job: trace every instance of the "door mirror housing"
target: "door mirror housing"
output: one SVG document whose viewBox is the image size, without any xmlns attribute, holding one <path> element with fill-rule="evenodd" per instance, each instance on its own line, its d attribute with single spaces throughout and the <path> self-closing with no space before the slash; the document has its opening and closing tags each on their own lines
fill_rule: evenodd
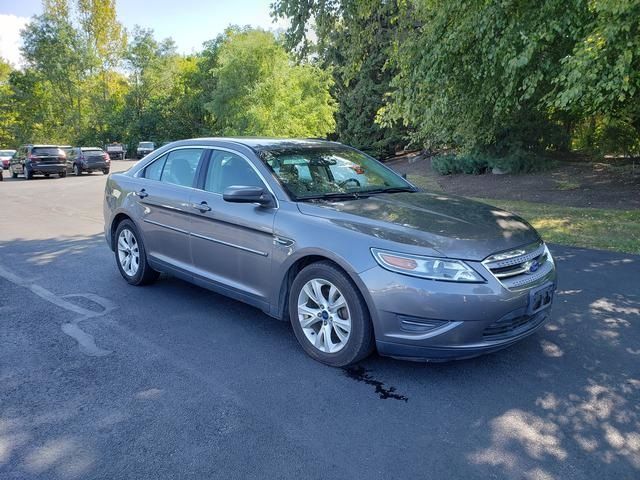
<svg viewBox="0 0 640 480">
<path fill-rule="evenodd" d="M 272 206 L 274 202 L 271 194 L 261 187 L 249 186 L 230 186 L 223 191 L 223 200 L 232 203 L 256 203 L 262 206 Z"/>
</svg>

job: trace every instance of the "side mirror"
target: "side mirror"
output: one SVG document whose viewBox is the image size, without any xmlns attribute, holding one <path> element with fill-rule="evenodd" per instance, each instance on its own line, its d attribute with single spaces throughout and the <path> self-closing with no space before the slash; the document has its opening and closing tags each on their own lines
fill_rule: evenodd
<svg viewBox="0 0 640 480">
<path fill-rule="evenodd" d="M 224 190 L 223 195 L 224 201 L 235 203 L 256 203 L 262 206 L 271 206 L 273 203 L 273 199 L 270 193 L 265 191 L 263 187 L 245 186 L 230 186 Z"/>
</svg>

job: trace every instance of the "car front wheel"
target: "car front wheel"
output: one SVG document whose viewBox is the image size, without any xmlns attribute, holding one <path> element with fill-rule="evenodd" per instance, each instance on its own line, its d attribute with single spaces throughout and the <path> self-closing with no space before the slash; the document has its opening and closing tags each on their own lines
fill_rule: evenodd
<svg viewBox="0 0 640 480">
<path fill-rule="evenodd" d="M 129 220 L 123 220 L 117 227 L 115 235 L 115 256 L 117 265 L 120 272 L 123 277 L 129 284 L 136 285 L 144 285 L 152 283 L 158 278 L 159 272 L 152 269 L 148 263 L 143 242 L 134 224 Z"/>
<path fill-rule="evenodd" d="M 345 273 L 330 262 L 318 262 L 305 267 L 294 280 L 289 297 L 289 314 L 296 337 L 305 351 L 313 358 L 328 365 L 338 367 L 348 366 L 368 356 L 373 349 L 374 341 L 373 330 L 367 307 L 358 289 Z"/>
</svg>

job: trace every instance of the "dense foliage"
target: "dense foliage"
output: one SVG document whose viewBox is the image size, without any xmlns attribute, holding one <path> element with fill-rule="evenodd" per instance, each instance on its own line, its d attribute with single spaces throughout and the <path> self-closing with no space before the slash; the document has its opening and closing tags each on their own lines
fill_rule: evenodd
<svg viewBox="0 0 640 480">
<path fill-rule="evenodd" d="M 378 90 L 371 87 L 362 93 L 350 86 L 347 94 L 337 98 L 341 108 L 337 117 L 353 115 L 348 99 L 356 95 L 377 108 L 376 120 L 383 127 L 405 126 L 403 133 L 416 147 L 456 147 L 470 156 L 490 159 L 525 158 L 527 154 L 574 148 L 615 153 L 640 153 L 640 0 L 547 0 L 540 2 L 517 0 L 390 0 L 382 2 L 371 0 L 277 0 L 273 7 L 274 15 L 288 17 L 291 23 L 286 36 L 289 48 L 338 72 L 351 72 L 354 79 L 370 79 L 369 70 L 360 68 L 373 57 L 389 76 L 376 78 Z M 361 122 L 351 120 L 350 127 L 363 131 L 371 123 L 370 118 Z M 338 120 L 338 137 L 347 138 L 349 129 L 342 129 Z M 358 13 L 370 16 L 359 24 L 355 19 Z M 373 39 L 376 49 L 371 49 L 368 40 Z M 311 42 L 313 31 L 318 40 Z"/>
<path fill-rule="evenodd" d="M 0 64 L 0 146 L 13 147 L 24 142 L 95 145 L 118 141 L 133 145 L 142 140 L 161 142 L 203 135 L 252 135 L 324 137 L 335 130 L 335 102 L 330 93 L 332 82 L 330 74 L 316 66 L 298 65 L 272 33 L 259 30 L 232 28 L 204 45 L 201 52 L 191 55 L 180 55 L 171 39 L 157 40 L 151 30 L 138 27 L 127 33 L 117 20 L 114 0 L 78 0 L 72 3 L 65 0 L 44 0 L 44 14 L 32 18 L 22 34 L 24 69 L 14 69 L 3 60 Z"/>
<path fill-rule="evenodd" d="M 283 35 L 255 29 L 234 27 L 204 44 L 200 53 L 180 55 L 172 39 L 158 40 L 151 30 L 138 27 L 127 32 L 117 20 L 114 0 L 43 0 L 43 15 L 33 17 L 23 33 L 24 68 L 16 69 L 0 60 L 0 144 L 8 147 L 23 142 L 103 144 L 111 140 L 133 144 L 141 140 L 166 141 L 202 135 L 259 135 L 333 138 L 382 157 L 407 147 L 456 150 L 458 157 L 445 156 L 438 161 L 444 171 L 482 171 L 495 166 L 527 172 L 550 151 L 580 150 L 600 154 L 640 154 L 640 0 L 404 0 L 274 0 L 272 16 L 287 19 L 290 25 Z"/>
</svg>

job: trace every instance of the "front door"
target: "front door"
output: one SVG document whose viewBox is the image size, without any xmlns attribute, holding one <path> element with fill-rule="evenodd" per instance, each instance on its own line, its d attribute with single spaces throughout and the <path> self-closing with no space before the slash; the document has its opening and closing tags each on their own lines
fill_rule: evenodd
<svg viewBox="0 0 640 480">
<path fill-rule="evenodd" d="M 201 148 L 185 148 L 171 151 L 148 165 L 142 173 L 142 178 L 137 187 L 138 189 L 134 194 L 140 206 L 141 218 L 140 225 L 148 255 L 152 262 L 160 262 L 165 267 L 172 267 L 186 273 L 191 269 L 191 257 L 189 239 L 192 209 L 190 203 L 190 197 L 200 162 L 208 151 Z"/>
<path fill-rule="evenodd" d="M 191 201 L 194 212 L 191 228 L 191 243 L 195 276 L 210 286 L 223 287 L 225 293 L 261 307 L 268 305 L 271 288 L 271 257 L 273 246 L 273 227 L 276 208 L 268 208 L 253 204 L 228 203 L 223 200 L 222 193 L 225 188 L 234 185 L 267 187 L 247 158 L 238 153 L 224 150 L 212 150 L 201 188 L 193 191 Z"/>
</svg>

